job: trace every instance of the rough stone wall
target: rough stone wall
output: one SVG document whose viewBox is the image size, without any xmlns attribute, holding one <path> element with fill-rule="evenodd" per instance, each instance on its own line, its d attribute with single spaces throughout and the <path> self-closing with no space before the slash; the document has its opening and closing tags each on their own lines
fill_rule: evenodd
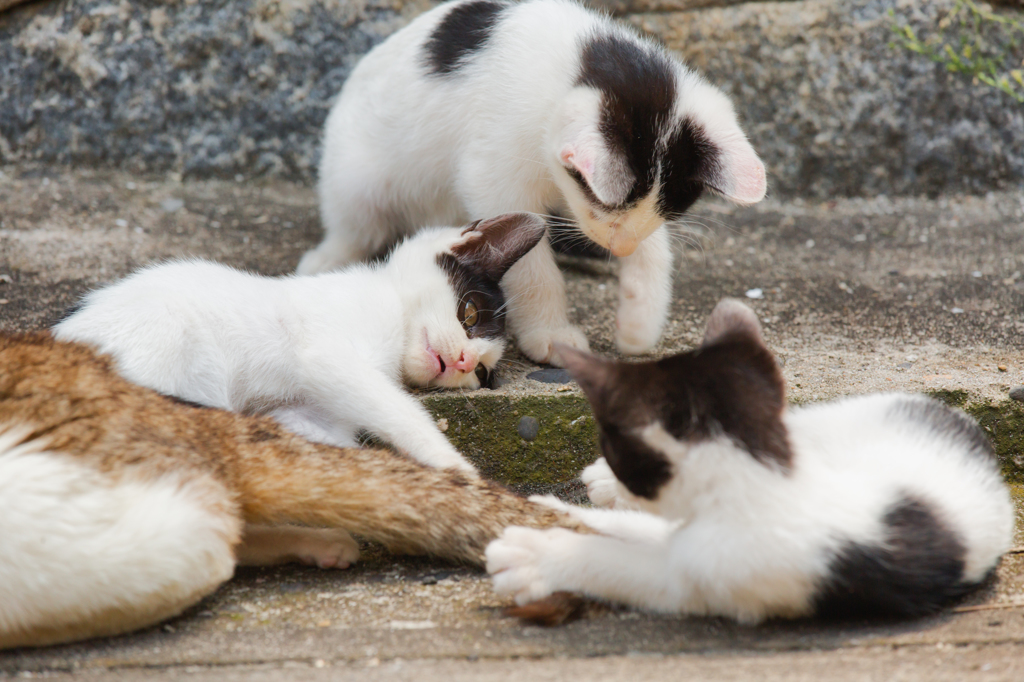
<svg viewBox="0 0 1024 682">
<path fill-rule="evenodd" d="M 190 176 L 277 173 L 308 178 L 314 174 L 320 131 L 330 104 L 359 57 L 425 7 L 406 0 L 118 0 L 57 0 L 29 4 L 0 16 L 0 163 L 31 159 L 82 164 L 109 164 L 143 171 L 176 170 Z"/>
<path fill-rule="evenodd" d="M 933 31 L 953 2 L 922 0 L 806 0 L 798 2 L 751 3 L 697 12 L 649 12 L 627 16 L 637 26 L 656 35 L 732 94 L 756 149 L 767 162 L 772 189 L 782 195 L 832 196 L 931 194 L 953 191 L 977 192 L 1024 185 L 1024 107 L 1005 94 L 970 80 L 905 49 L 892 46 L 894 16 L 911 24 L 921 36 Z M 1024 60 L 1024 46 L 1018 45 L 1016 60 Z"/>
<path fill-rule="evenodd" d="M 427 7 L 433 0 L 53 0 L 30 3 L 0 14 L 0 164 L 27 160 L 122 167 L 142 171 L 177 171 L 191 176 L 279 174 L 311 180 L 315 172 L 320 130 L 331 101 L 360 55 Z M 779 196 L 914 194 L 1024 187 L 1024 108 L 1007 96 L 953 74 L 919 56 L 891 47 L 889 8 L 923 34 L 933 29 L 953 0 L 811 0 L 734 4 L 717 0 L 593 0 L 662 39 L 734 96 L 741 119 L 769 168 L 771 190 Z M 728 6 L 686 9 L 711 3 Z"/>
</svg>

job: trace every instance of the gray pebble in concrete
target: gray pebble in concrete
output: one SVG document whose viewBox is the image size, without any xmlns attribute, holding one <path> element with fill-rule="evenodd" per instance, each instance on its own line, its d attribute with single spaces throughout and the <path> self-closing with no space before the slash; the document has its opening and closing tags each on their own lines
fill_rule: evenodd
<svg viewBox="0 0 1024 682">
<path fill-rule="evenodd" d="M 544 383 L 565 384 L 570 383 L 572 379 L 568 371 L 564 369 L 556 368 L 545 368 L 530 373 L 526 376 L 530 379 Z"/>
<path fill-rule="evenodd" d="M 1017 386 L 1009 391 L 1009 397 L 1014 400 L 1021 402 L 1024 402 L 1024 386 Z"/>
<path fill-rule="evenodd" d="M 537 436 L 539 432 L 539 421 L 535 418 L 531 416 L 525 416 L 520 419 L 517 429 L 518 434 L 524 439 L 528 441 L 534 440 Z"/>
</svg>

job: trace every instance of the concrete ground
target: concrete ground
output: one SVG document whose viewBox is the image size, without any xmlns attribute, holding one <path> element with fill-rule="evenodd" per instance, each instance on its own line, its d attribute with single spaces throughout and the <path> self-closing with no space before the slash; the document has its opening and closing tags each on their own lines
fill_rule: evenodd
<svg viewBox="0 0 1024 682">
<path fill-rule="evenodd" d="M 1009 554 L 992 584 L 959 607 L 933 618 L 901 624 L 785 622 L 746 628 L 721 619 L 654 616 L 592 604 L 581 619 L 560 628 L 544 629 L 509 620 L 480 572 L 424 559 L 393 558 L 369 546 L 361 563 L 346 571 L 324 571 L 298 566 L 240 570 L 233 581 L 178 619 L 140 633 L 82 644 L 0 654 L 0 675 L 132 679 L 555 679 L 596 675 L 606 679 L 657 679 L 1024 680 L 1024 554 Z M 1024 198 L 1014 193 L 983 197 L 841 200 L 824 203 L 769 201 L 743 210 L 715 201 L 702 202 L 679 238 L 679 271 L 671 323 L 656 355 L 687 348 L 699 341 L 705 316 L 720 296 L 741 296 L 757 310 L 797 403 L 880 390 L 934 391 L 978 415 L 992 434 L 1011 483 L 1024 483 L 1024 416 L 1007 394 L 1024 380 Z M 29 167 L 0 168 L 0 330 L 23 330 L 48 326 L 83 292 L 149 262 L 173 256 L 204 256 L 269 274 L 287 273 L 320 234 L 313 191 L 280 181 L 257 184 L 226 181 L 185 182 L 180 179 Z M 592 426 L 574 426 L 586 411 L 575 385 L 542 383 L 527 377 L 538 368 L 513 352 L 501 369 L 499 390 L 426 395 L 427 406 L 450 422 L 448 434 L 489 473 L 523 490 L 552 489 L 573 496 L 572 476 L 593 457 Z M 611 353 L 616 287 L 613 264 L 567 258 L 565 264 L 575 317 L 599 352 Z M 513 433 L 519 420 L 534 413 L 540 421 L 539 437 L 529 442 Z M 565 469 L 545 478 L 546 457 Z"/>
</svg>

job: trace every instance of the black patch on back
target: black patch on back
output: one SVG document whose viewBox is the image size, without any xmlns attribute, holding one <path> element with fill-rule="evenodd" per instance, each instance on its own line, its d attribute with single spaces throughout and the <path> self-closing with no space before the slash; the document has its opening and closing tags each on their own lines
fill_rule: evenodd
<svg viewBox="0 0 1024 682">
<path fill-rule="evenodd" d="M 478 311 L 478 323 L 466 332 L 473 338 L 499 338 L 505 335 L 505 323 L 504 296 L 498 283 L 480 273 L 469 268 L 450 253 L 442 253 L 437 256 L 437 263 L 447 275 L 458 301 L 457 310 L 462 323 L 461 315 L 462 305 L 466 300 L 472 299 Z"/>
<path fill-rule="evenodd" d="M 785 403 L 783 379 L 771 354 L 760 342 L 742 334 L 728 334 L 712 345 L 654 362 L 642 363 L 618 363 L 604 385 L 600 397 L 591 401 L 601 432 L 602 451 L 615 475 L 633 494 L 651 499 L 672 474 L 664 455 L 651 449 L 640 440 L 639 430 L 656 421 L 677 440 L 693 443 L 724 435 L 741 445 L 759 462 L 788 470 L 793 460 L 786 430 L 781 418 Z"/>
<path fill-rule="evenodd" d="M 902 399 L 892 406 L 887 416 L 896 420 L 902 424 L 907 423 L 915 425 L 954 444 L 979 457 L 995 463 L 997 459 L 990 441 L 981 428 L 973 419 L 963 412 L 949 407 L 933 399 L 921 396 Z"/>
<path fill-rule="evenodd" d="M 508 6 L 504 3 L 493 0 L 478 0 L 454 7 L 436 28 L 424 45 L 427 66 L 431 73 L 442 76 L 451 74 L 463 66 L 472 55 L 484 47 L 499 19 L 500 13 Z"/>
<path fill-rule="evenodd" d="M 593 87 L 603 93 L 600 130 L 610 150 L 624 156 L 635 181 L 625 201 L 608 209 L 623 210 L 635 204 L 649 193 L 657 177 L 657 145 L 659 136 L 671 122 L 671 113 L 676 94 L 674 66 L 663 53 L 638 40 L 616 35 L 599 35 L 590 38 L 582 47 L 581 69 L 576 85 Z M 590 200 L 600 205 L 580 176 L 577 181 Z"/>
<path fill-rule="evenodd" d="M 829 576 L 819 587 L 815 602 L 815 611 L 819 616 L 836 618 L 875 617 L 917 617 L 929 614 L 957 599 L 984 582 L 968 583 L 963 581 L 965 549 L 957 536 L 943 524 L 928 504 L 906 494 L 891 506 L 883 518 L 886 531 L 884 545 L 877 546 L 848 542 L 837 553 L 830 563 Z"/>
</svg>

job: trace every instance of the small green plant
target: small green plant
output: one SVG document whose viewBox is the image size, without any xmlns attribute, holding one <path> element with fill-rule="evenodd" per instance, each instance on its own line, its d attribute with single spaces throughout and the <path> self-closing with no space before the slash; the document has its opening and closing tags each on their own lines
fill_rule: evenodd
<svg viewBox="0 0 1024 682">
<path fill-rule="evenodd" d="M 963 74 L 972 78 L 975 83 L 980 82 L 999 89 L 1019 103 L 1024 103 L 1024 61 L 1022 57 L 1024 41 L 1024 23 L 981 7 L 971 0 L 957 0 L 952 10 L 939 21 L 937 34 L 921 40 L 910 25 L 897 23 L 892 8 L 888 14 L 894 19 L 891 27 L 896 39 L 890 44 L 894 49 L 898 45 L 945 66 L 950 72 Z"/>
</svg>

